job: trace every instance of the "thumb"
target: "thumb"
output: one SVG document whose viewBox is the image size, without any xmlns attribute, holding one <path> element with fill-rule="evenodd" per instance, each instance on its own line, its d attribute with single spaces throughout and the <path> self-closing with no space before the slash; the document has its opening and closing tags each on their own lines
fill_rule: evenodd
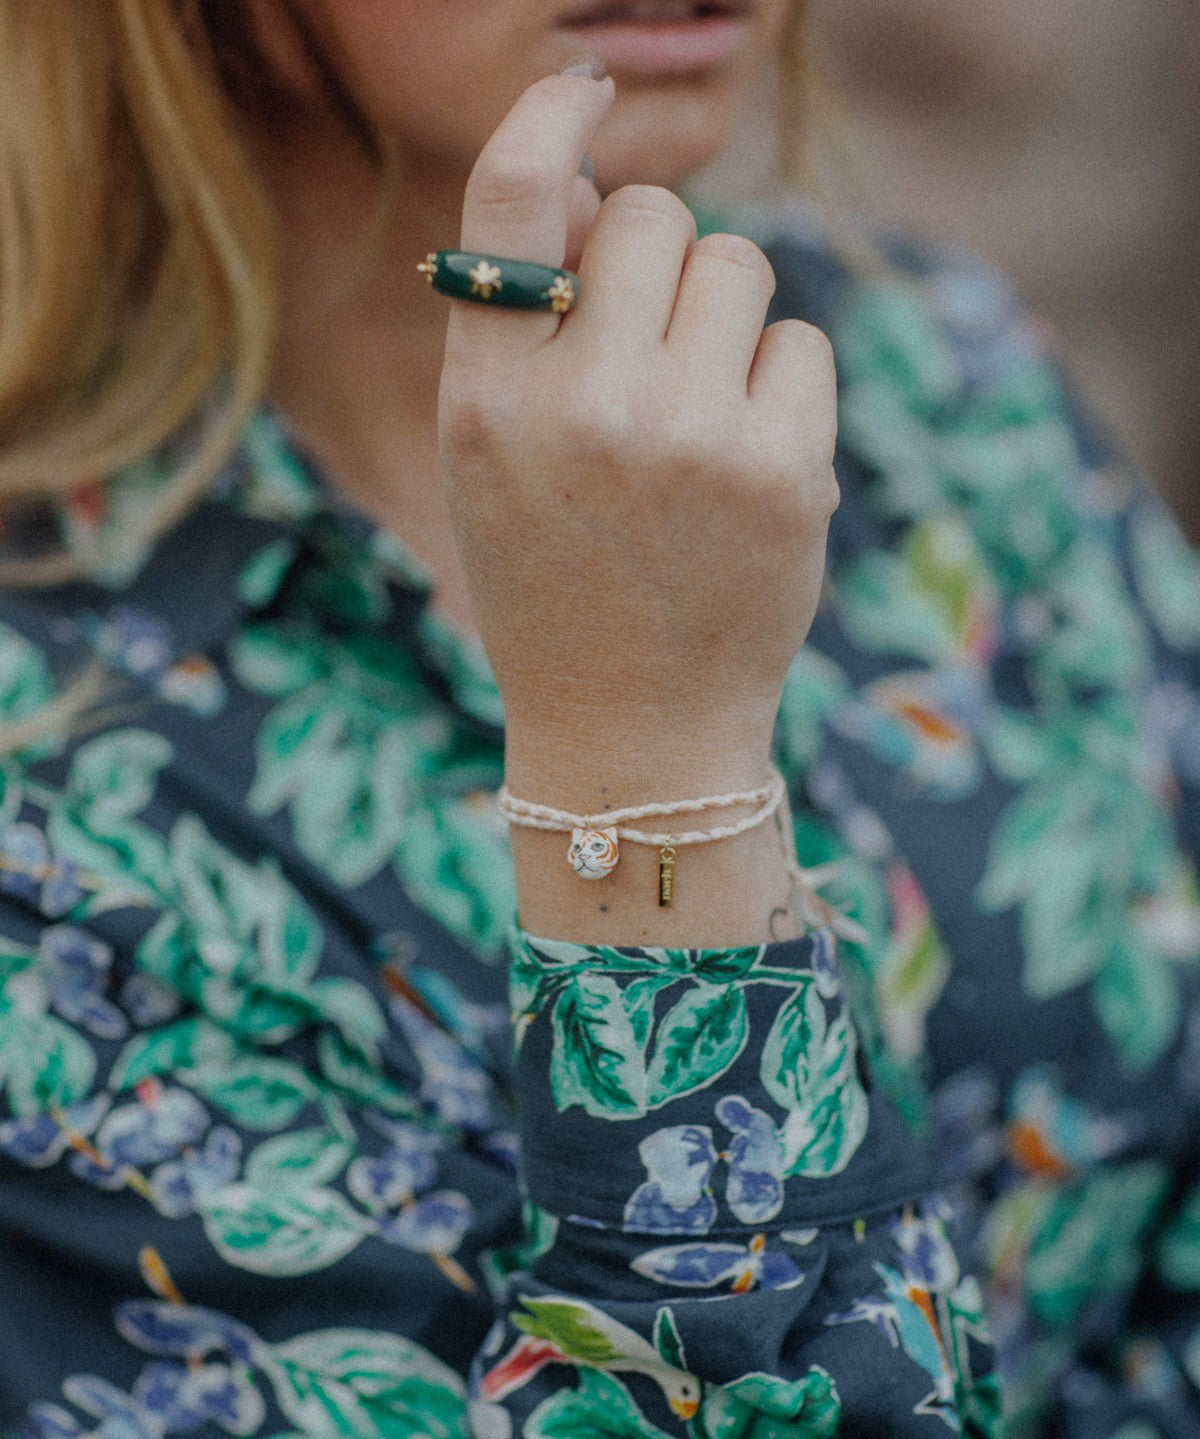
<svg viewBox="0 0 1200 1439">
<path fill-rule="evenodd" d="M 581 173 L 574 178 L 570 201 L 566 237 L 564 267 L 573 271 L 578 271 L 586 241 L 601 205 L 601 197 L 592 179 Z"/>
</svg>

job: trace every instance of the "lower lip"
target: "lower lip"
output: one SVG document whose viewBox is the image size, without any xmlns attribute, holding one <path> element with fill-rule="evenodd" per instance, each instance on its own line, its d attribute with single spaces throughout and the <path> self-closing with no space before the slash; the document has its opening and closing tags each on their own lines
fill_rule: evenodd
<svg viewBox="0 0 1200 1439">
<path fill-rule="evenodd" d="M 614 71 L 635 75 L 696 72 L 713 69 L 728 63 L 738 52 L 746 40 L 750 27 L 749 18 L 742 16 L 710 16 L 684 21 L 616 21 L 564 27 L 576 47 L 601 59 Z"/>
</svg>

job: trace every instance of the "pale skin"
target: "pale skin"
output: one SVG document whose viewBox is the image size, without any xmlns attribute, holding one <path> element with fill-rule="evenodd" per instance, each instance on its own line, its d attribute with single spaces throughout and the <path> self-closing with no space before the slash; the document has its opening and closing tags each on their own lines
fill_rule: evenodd
<svg viewBox="0 0 1200 1439">
<path fill-rule="evenodd" d="M 836 422 L 834 371 L 827 341 L 799 320 L 762 326 L 775 281 L 764 255 L 744 238 L 716 234 L 697 242 L 691 215 L 669 189 L 720 150 L 741 98 L 774 51 L 787 0 L 760 0 L 745 51 L 718 72 L 623 81 L 553 73 L 571 56 L 557 4 L 531 0 L 319 0 L 314 16 L 335 35 L 357 101 L 404 148 L 404 191 L 381 255 L 349 296 L 335 283 L 353 263 L 374 190 L 370 167 L 338 119 L 314 98 L 304 122 L 263 139 L 263 158 L 284 226 L 284 312 L 273 391 L 346 494 L 412 546 L 436 571 L 441 608 L 483 639 L 505 702 L 507 783 L 521 797 L 579 812 L 744 789 L 763 782 L 782 680 L 810 625 L 820 588 L 826 529 L 838 497 L 832 467 Z M 532 933 L 587 942 L 726 946 L 797 933 L 782 830 L 771 823 L 736 839 L 680 850 L 674 906 L 657 906 L 657 853 L 628 844 L 612 877 L 578 880 L 565 863 L 567 836 L 514 830 L 520 921 Z M 464 248 L 577 268 L 584 298 L 566 319 L 446 302 L 415 280 L 414 260 L 457 242 Z M 270 0 L 259 0 L 262 34 L 301 89 L 307 82 Z M 576 174 L 590 151 L 605 198 Z"/>
</svg>

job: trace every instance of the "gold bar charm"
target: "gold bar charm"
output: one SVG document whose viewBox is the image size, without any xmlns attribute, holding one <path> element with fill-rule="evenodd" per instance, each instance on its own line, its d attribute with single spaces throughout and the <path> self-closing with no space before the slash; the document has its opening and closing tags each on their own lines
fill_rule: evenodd
<svg viewBox="0 0 1200 1439">
<path fill-rule="evenodd" d="M 671 907 L 673 902 L 674 873 L 676 852 L 673 846 L 668 842 L 661 847 L 659 859 L 659 888 L 658 901 L 659 907 Z"/>
</svg>

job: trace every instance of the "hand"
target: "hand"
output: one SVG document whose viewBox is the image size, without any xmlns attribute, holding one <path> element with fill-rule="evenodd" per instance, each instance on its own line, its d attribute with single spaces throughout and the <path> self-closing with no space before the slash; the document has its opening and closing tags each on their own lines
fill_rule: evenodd
<svg viewBox="0 0 1200 1439">
<path fill-rule="evenodd" d="M 836 424 L 835 377 L 829 344 L 816 329 L 791 319 L 762 328 L 775 281 L 768 260 L 752 242 L 727 234 L 696 239 L 692 216 L 666 189 L 636 185 L 617 190 L 600 205 L 581 248 L 581 302 L 565 317 L 453 305 L 439 399 L 439 441 L 473 605 L 506 707 L 510 764 L 530 770 L 522 794 L 577 809 L 595 807 L 603 784 L 616 805 L 761 782 L 784 675 L 811 623 L 821 585 L 827 524 L 838 500 L 832 465 Z M 485 147 L 466 186 L 461 247 L 559 266 L 581 200 L 577 166 L 613 99 L 612 81 L 556 74 L 527 89 Z"/>
</svg>

